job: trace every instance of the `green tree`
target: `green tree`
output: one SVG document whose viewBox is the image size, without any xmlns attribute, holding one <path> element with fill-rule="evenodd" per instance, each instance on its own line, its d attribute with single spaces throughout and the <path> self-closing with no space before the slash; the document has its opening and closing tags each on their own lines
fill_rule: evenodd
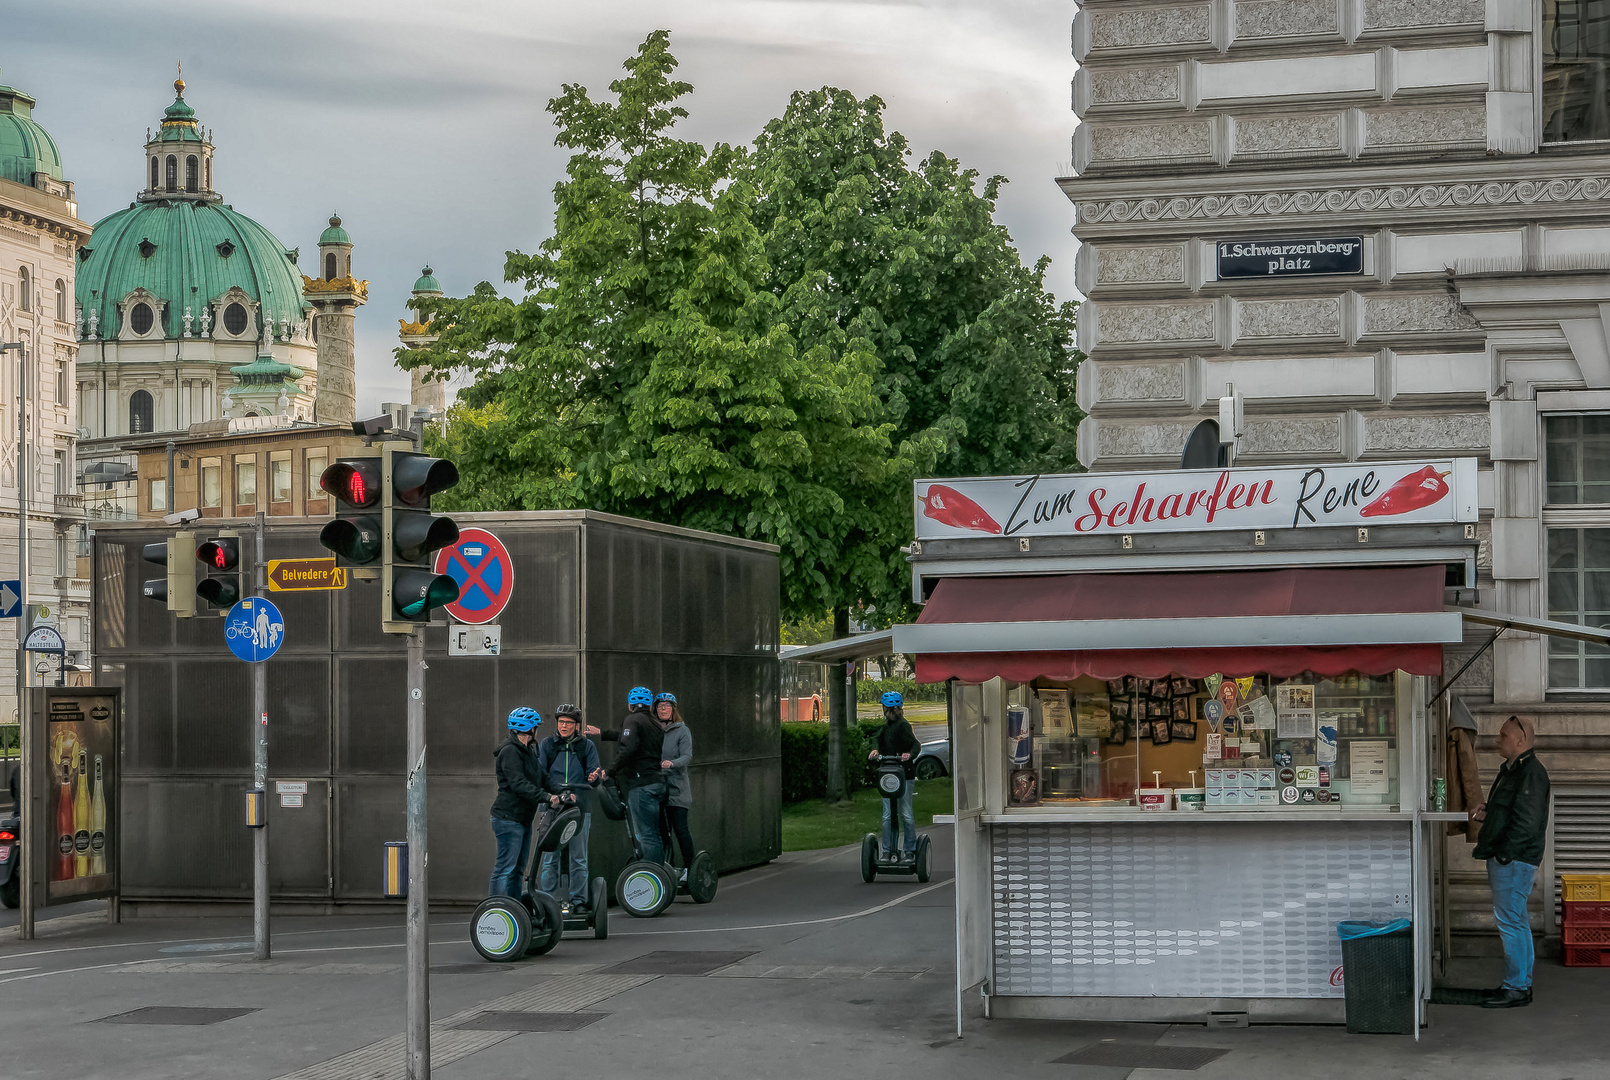
<svg viewBox="0 0 1610 1080">
<path fill-rule="evenodd" d="M 755 192 L 742 170 L 743 150 L 675 139 L 670 130 L 688 114 L 677 102 L 693 88 L 671 76 L 677 66 L 664 31 L 651 34 L 610 87 L 614 101 L 595 101 L 582 86 L 568 85 L 547 106 L 559 126 L 558 144 L 574 151 L 555 195 L 554 233 L 534 255 L 508 252 L 504 281 L 521 286 L 525 296 L 511 300 L 483 281 L 469 297 L 428 301 L 441 337 L 428 350 L 397 354 L 403 365 L 474 371 L 476 383 L 454 414 L 446 444 L 464 479 L 453 495 L 459 509 L 588 507 L 779 544 L 785 612 L 805 614 L 842 606 L 878 587 L 887 555 L 906 532 L 879 513 L 875 496 L 912 473 L 916 450 L 890 440 L 895 425 L 880 418 L 877 356 L 867 338 L 851 332 L 801 342 L 783 317 L 784 303 L 765 286 L 771 275 L 753 219 Z"/>
</svg>

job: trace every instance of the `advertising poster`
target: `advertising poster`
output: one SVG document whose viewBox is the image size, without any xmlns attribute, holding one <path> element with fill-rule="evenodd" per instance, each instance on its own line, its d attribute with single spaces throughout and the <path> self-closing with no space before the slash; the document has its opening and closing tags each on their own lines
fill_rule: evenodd
<svg viewBox="0 0 1610 1080">
<path fill-rule="evenodd" d="M 45 865 L 46 903 L 115 893 L 115 813 L 117 750 L 117 697 L 112 692 L 70 688 L 50 688 L 34 692 L 44 698 L 45 800 Z"/>
<path fill-rule="evenodd" d="M 1275 687 L 1275 702 L 1277 714 L 1277 737 L 1283 739 L 1314 738 L 1316 733 L 1315 702 L 1315 689 L 1313 685 L 1284 685 Z"/>
</svg>

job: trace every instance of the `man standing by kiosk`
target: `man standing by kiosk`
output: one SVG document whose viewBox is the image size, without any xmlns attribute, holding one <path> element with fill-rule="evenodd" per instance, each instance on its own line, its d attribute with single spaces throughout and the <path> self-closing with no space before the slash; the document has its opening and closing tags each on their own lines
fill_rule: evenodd
<svg viewBox="0 0 1610 1080">
<path fill-rule="evenodd" d="M 1500 727 L 1497 746 L 1504 759 L 1486 802 L 1471 812 L 1471 819 L 1483 823 L 1473 856 L 1486 859 L 1495 915 L 1505 956 L 1504 982 L 1482 1004 L 1488 1008 L 1522 1007 L 1531 1004 L 1534 944 L 1527 903 L 1545 849 L 1549 809 L 1549 775 L 1534 753 L 1535 734 L 1529 722 L 1513 714 Z"/>
</svg>

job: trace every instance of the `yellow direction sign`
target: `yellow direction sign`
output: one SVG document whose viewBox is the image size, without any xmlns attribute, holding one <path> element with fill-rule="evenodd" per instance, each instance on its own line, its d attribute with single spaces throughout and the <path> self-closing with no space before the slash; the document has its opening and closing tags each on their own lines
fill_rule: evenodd
<svg viewBox="0 0 1610 1080">
<path fill-rule="evenodd" d="M 345 568 L 337 567 L 335 558 L 303 558 L 293 559 L 271 560 L 268 565 L 267 585 L 270 591 L 324 591 L 344 589 L 347 584 L 348 576 Z"/>
</svg>

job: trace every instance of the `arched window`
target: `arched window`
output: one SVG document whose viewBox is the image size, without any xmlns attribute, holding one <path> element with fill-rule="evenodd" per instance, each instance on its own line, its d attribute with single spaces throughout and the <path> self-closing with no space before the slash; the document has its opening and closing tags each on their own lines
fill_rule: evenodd
<svg viewBox="0 0 1610 1080">
<path fill-rule="evenodd" d="M 153 418 L 153 400 L 150 393 L 144 390 L 138 390 L 131 395 L 129 403 L 129 434 L 149 433 L 154 429 Z"/>
<path fill-rule="evenodd" d="M 240 336 L 246 331 L 248 323 L 248 314 L 246 308 L 238 303 L 230 303 L 223 312 L 223 321 L 225 330 L 232 336 Z"/>
<path fill-rule="evenodd" d="M 326 254 L 325 261 L 325 279 L 333 281 L 336 277 L 336 272 L 337 262 L 335 253 L 331 252 Z"/>
<path fill-rule="evenodd" d="M 178 183 L 177 162 L 177 157 L 174 155 L 169 155 L 166 159 L 166 188 L 170 191 L 177 190 Z"/>
<path fill-rule="evenodd" d="M 150 186 L 153 191 L 158 188 L 160 180 L 160 170 L 159 159 L 153 156 L 150 163 Z"/>
<path fill-rule="evenodd" d="M 188 192 L 197 190 L 199 180 L 198 171 L 198 159 L 193 155 L 189 155 L 186 160 L 185 176 L 186 176 L 185 188 Z"/>
<path fill-rule="evenodd" d="M 142 302 L 134 305 L 130 312 L 130 328 L 135 334 L 144 335 L 150 332 L 154 323 L 154 313 L 148 304 Z"/>
<path fill-rule="evenodd" d="M 67 292 L 65 282 L 61 279 L 57 279 L 55 283 L 56 301 L 56 319 L 60 322 L 67 322 Z"/>
<path fill-rule="evenodd" d="M 205 186 L 207 190 L 211 191 L 211 162 L 210 157 L 205 160 Z"/>
<path fill-rule="evenodd" d="M 30 272 L 26 266 L 21 266 L 18 272 L 18 288 L 19 292 L 18 304 L 21 311 L 32 311 L 32 293 Z"/>
</svg>

